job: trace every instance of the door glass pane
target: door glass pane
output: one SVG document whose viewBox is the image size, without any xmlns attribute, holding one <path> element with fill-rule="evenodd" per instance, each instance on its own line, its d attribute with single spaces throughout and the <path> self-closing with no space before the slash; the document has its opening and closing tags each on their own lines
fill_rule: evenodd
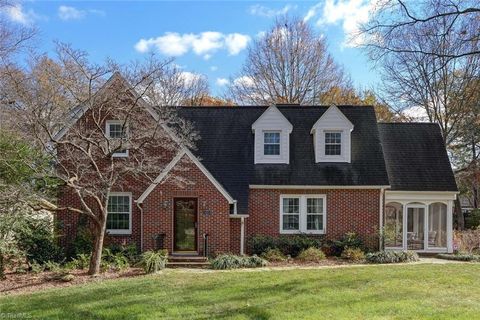
<svg viewBox="0 0 480 320">
<path fill-rule="evenodd" d="M 407 245 L 409 250 L 424 250 L 424 238 L 425 212 L 425 208 L 407 208 Z"/>
<path fill-rule="evenodd" d="M 385 224 L 384 228 L 385 242 L 385 247 L 403 247 L 403 204 L 392 202 L 394 203 L 388 203 L 385 208 Z"/>
<path fill-rule="evenodd" d="M 192 199 L 193 200 L 176 200 L 175 205 L 175 250 L 182 251 L 196 251 L 196 200 Z"/>
<path fill-rule="evenodd" d="M 447 230 L 446 226 L 447 206 L 442 203 L 434 203 L 429 206 L 428 221 L 428 247 L 432 248 L 437 247 L 441 247 L 445 248 L 447 245 L 447 236 L 446 234 Z"/>
</svg>

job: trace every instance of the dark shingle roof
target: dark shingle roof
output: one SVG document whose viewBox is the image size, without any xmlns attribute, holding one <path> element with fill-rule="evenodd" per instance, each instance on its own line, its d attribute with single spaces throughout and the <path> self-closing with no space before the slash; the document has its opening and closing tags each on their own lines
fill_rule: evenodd
<svg viewBox="0 0 480 320">
<path fill-rule="evenodd" d="M 390 184 L 392 190 L 419 191 L 457 191 L 456 183 L 442 138 L 439 126 L 435 124 L 423 123 L 379 123 L 378 126 L 382 143 Z"/>
<path fill-rule="evenodd" d="M 313 125 L 329 107 L 323 106 L 300 107 L 296 106 L 279 106 L 278 108 L 294 127 L 290 137 L 290 164 L 254 164 L 254 136 L 251 126 L 268 107 L 185 107 L 178 110 L 181 116 L 193 122 L 201 137 L 194 152 L 212 174 L 238 202 L 238 213 L 247 213 L 249 185 L 281 185 L 360 186 L 389 185 L 389 183 L 373 107 L 339 106 L 339 108 L 353 124 L 351 163 L 315 163 L 314 159 L 313 138 L 310 132 Z"/>
</svg>

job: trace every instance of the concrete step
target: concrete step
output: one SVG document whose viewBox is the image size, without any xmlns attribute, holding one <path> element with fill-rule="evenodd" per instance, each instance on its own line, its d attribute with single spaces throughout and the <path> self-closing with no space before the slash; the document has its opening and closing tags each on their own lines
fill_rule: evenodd
<svg viewBox="0 0 480 320">
<path fill-rule="evenodd" d="M 208 261 L 200 261 L 196 262 L 186 261 L 168 261 L 166 265 L 168 269 L 169 268 L 208 268 L 210 265 Z"/>
<path fill-rule="evenodd" d="M 168 261 L 171 262 L 190 262 L 194 263 L 199 262 L 206 262 L 209 260 L 205 257 L 201 256 L 197 256 L 179 255 L 171 255 L 168 257 Z"/>
</svg>

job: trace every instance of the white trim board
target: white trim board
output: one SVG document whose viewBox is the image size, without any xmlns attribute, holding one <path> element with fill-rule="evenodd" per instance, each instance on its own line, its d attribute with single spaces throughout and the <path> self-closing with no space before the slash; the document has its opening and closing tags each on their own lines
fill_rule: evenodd
<svg viewBox="0 0 480 320">
<path fill-rule="evenodd" d="M 297 190 L 302 189 L 308 189 L 312 190 L 323 189 L 356 189 L 360 190 L 367 189 L 380 189 L 391 188 L 387 185 L 383 186 L 380 185 L 374 186 L 365 185 L 367 186 L 343 186 L 333 185 L 329 186 L 311 185 L 249 185 L 249 189 L 293 189 Z"/>
<path fill-rule="evenodd" d="M 158 185 L 166 178 L 168 174 L 177 164 L 184 156 L 188 156 L 190 159 L 202 172 L 217 189 L 227 200 L 229 204 L 235 204 L 236 202 L 231 196 L 223 187 L 203 165 L 194 154 L 186 148 L 182 148 L 182 149 L 172 160 L 157 177 L 154 181 L 135 202 L 138 203 L 142 203 L 155 188 Z"/>
</svg>

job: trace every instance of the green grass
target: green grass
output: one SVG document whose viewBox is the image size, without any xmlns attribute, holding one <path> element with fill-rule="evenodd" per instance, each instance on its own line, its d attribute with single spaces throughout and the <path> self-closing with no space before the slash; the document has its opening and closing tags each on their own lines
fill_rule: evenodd
<svg viewBox="0 0 480 320">
<path fill-rule="evenodd" d="M 162 274 L 119 280 L 111 280 L 74 287 L 49 290 L 27 295 L 12 296 L 0 298 L 0 314 L 22 314 L 34 319 L 232 319 L 370 319 L 411 318 L 449 319 L 454 318 L 475 319 L 480 313 L 480 264 L 442 264 L 390 265 L 327 269 L 260 271 L 237 271 L 202 273 L 189 273 L 176 270 L 168 270 Z"/>
</svg>

